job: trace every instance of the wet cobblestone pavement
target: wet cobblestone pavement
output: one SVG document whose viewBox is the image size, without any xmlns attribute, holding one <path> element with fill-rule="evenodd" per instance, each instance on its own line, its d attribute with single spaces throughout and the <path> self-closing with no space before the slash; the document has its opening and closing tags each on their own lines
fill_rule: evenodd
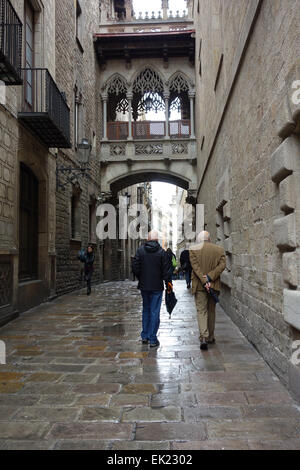
<svg viewBox="0 0 300 470">
<path fill-rule="evenodd" d="M 152 450 L 229 449 L 300 449 L 300 409 L 267 365 L 220 308 L 217 315 L 216 342 L 207 352 L 200 352 L 195 308 L 192 295 L 186 290 L 184 282 L 177 281 L 174 286 L 179 301 L 171 321 L 163 306 L 159 339 L 162 345 L 156 350 L 151 350 L 140 342 L 141 316 L 141 298 L 134 282 L 110 283 L 98 286 L 89 297 L 83 292 L 68 295 L 24 314 L 20 318 L 0 329 L 0 340 L 5 341 L 7 348 L 7 365 L 0 366 L 0 449 L 108 449 L 115 450 L 148 449 Z"/>
</svg>

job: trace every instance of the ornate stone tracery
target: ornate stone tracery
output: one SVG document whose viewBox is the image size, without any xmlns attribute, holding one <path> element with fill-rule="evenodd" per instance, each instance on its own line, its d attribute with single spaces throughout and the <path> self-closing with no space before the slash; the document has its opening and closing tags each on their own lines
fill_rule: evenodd
<svg viewBox="0 0 300 470">
<path fill-rule="evenodd" d="M 169 120 L 172 110 L 181 113 L 181 120 L 187 120 L 191 119 L 191 113 L 193 96 L 193 85 L 187 76 L 183 73 L 179 71 L 175 73 L 168 79 L 163 79 L 159 73 L 149 65 L 142 69 L 133 77 L 130 83 L 123 76 L 118 73 L 109 78 L 103 88 L 103 100 L 107 102 L 107 118 L 107 122 L 125 121 L 121 114 L 128 115 L 129 129 L 128 139 L 132 139 L 131 124 L 134 121 L 143 120 L 149 111 L 160 112 L 165 112 L 166 130 L 166 137 L 168 137 L 169 127 Z"/>
<path fill-rule="evenodd" d="M 180 73 L 179 73 L 172 77 L 172 78 L 169 84 L 169 88 L 170 92 L 176 92 L 179 94 L 182 92 L 189 91 L 190 88 L 188 82 L 184 76 Z"/>
<path fill-rule="evenodd" d="M 150 68 L 146 68 L 137 76 L 133 84 L 133 92 L 143 94 L 152 92 L 161 93 L 163 92 L 164 88 L 163 82 L 159 76 L 155 71 Z"/>
<path fill-rule="evenodd" d="M 120 94 L 126 94 L 127 90 L 127 86 L 124 78 L 119 75 L 114 75 L 109 81 L 106 87 L 107 93 L 114 94 L 117 96 Z"/>
</svg>

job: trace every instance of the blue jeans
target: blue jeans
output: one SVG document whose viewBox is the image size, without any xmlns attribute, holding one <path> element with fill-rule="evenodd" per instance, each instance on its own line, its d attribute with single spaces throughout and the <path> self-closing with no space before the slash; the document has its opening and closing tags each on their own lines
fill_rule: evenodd
<svg viewBox="0 0 300 470">
<path fill-rule="evenodd" d="M 142 322 L 143 326 L 143 330 L 141 334 L 143 340 L 149 339 L 151 344 L 155 343 L 157 340 L 157 334 L 160 324 L 160 312 L 162 301 L 163 291 L 140 291 L 143 299 L 143 318 Z"/>
</svg>

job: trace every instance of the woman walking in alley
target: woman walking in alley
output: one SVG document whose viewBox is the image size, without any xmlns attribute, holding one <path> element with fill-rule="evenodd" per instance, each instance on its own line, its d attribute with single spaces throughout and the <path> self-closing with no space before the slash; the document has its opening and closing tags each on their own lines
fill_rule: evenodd
<svg viewBox="0 0 300 470">
<path fill-rule="evenodd" d="M 89 245 L 86 253 L 84 265 L 85 279 L 87 283 L 87 295 L 91 295 L 91 281 L 94 267 L 93 267 L 95 259 L 94 249 L 92 245 Z"/>
</svg>

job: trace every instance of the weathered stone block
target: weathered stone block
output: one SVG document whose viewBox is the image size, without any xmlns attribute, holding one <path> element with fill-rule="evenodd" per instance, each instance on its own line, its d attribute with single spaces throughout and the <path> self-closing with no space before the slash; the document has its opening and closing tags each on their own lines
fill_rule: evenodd
<svg viewBox="0 0 300 470">
<path fill-rule="evenodd" d="M 227 237 L 229 237 L 231 233 L 231 229 L 230 224 L 227 220 L 225 223 L 224 221 L 224 235 Z"/>
<path fill-rule="evenodd" d="M 274 234 L 276 245 L 280 250 L 286 250 L 292 248 L 296 248 L 296 224 L 295 215 L 294 213 L 274 221 Z"/>
<path fill-rule="evenodd" d="M 300 69 L 300 63 L 298 60 L 290 69 L 285 79 L 286 83 L 288 102 L 289 107 L 292 119 L 295 123 L 299 119 L 300 115 L 299 91 L 300 85 L 299 86 Z"/>
<path fill-rule="evenodd" d="M 223 175 L 217 186 L 216 196 L 217 198 L 217 204 L 216 206 L 218 210 L 228 202 L 230 197 L 229 192 L 229 177 L 228 170 L 226 170 Z"/>
<path fill-rule="evenodd" d="M 233 278 L 232 274 L 229 271 L 225 270 L 221 275 L 221 282 L 225 285 L 230 288 L 232 288 Z"/>
<path fill-rule="evenodd" d="M 223 223 L 223 219 L 221 214 L 222 213 L 218 212 L 216 214 L 216 226 L 218 227 L 222 227 Z"/>
<path fill-rule="evenodd" d="M 284 289 L 283 312 L 285 321 L 295 328 L 300 330 L 300 291 L 296 291 Z"/>
<path fill-rule="evenodd" d="M 223 215 L 224 221 L 229 221 L 231 218 L 231 207 L 230 202 L 227 202 L 224 207 L 223 210 Z"/>
<path fill-rule="evenodd" d="M 223 233 L 223 229 L 220 227 L 218 227 L 217 230 L 217 240 L 222 241 L 224 237 Z"/>
<path fill-rule="evenodd" d="M 284 141 L 277 149 L 271 157 L 271 171 L 272 179 L 275 183 L 279 183 L 285 178 L 293 172 L 300 169 L 300 143 L 298 138 L 294 136 L 291 136 Z"/>
<path fill-rule="evenodd" d="M 279 137 L 284 138 L 288 137 L 294 130 L 296 126 L 296 125 L 293 119 L 291 110 L 289 102 L 289 97 L 287 92 L 283 103 L 276 119 L 277 130 Z"/>
<path fill-rule="evenodd" d="M 296 209 L 297 199 L 300 199 L 300 192 L 299 187 L 300 189 L 300 183 L 297 184 L 297 176 L 293 174 L 286 178 L 281 182 L 279 187 L 280 189 L 280 209 L 285 212 L 288 212 Z M 300 206 L 300 200 L 299 201 L 299 208 Z"/>
<path fill-rule="evenodd" d="M 297 287 L 300 283 L 299 277 L 300 275 L 300 269 L 299 271 L 300 263 L 300 252 L 299 250 L 295 252 L 285 253 L 283 256 L 283 278 L 286 283 L 293 287 Z"/>
<path fill-rule="evenodd" d="M 232 252 L 232 241 L 231 237 L 229 238 L 227 238 L 224 242 L 224 247 L 226 254 L 231 254 Z"/>
</svg>

